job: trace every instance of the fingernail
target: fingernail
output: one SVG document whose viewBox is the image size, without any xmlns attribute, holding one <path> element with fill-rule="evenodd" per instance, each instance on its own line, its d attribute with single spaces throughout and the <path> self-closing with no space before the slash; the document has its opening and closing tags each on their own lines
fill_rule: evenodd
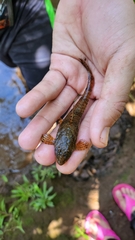
<svg viewBox="0 0 135 240">
<path fill-rule="evenodd" d="M 101 142 L 106 146 L 107 146 L 108 142 L 109 135 L 110 127 L 105 127 L 101 134 L 100 139 Z"/>
</svg>

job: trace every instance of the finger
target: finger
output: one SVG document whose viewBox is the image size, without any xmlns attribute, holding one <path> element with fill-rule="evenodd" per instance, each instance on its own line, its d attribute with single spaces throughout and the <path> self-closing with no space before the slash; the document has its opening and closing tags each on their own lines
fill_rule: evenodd
<svg viewBox="0 0 135 240">
<path fill-rule="evenodd" d="M 35 150 L 34 156 L 37 162 L 42 165 L 47 166 L 53 164 L 56 160 L 54 149 L 54 145 L 50 145 L 42 143 L 41 143 L 39 147 Z M 58 128 L 58 126 L 56 126 L 50 133 L 53 138 L 55 139 Z"/>
<path fill-rule="evenodd" d="M 53 164 L 56 160 L 54 151 L 54 147 L 53 145 L 49 145 L 42 143 L 40 147 L 35 150 L 34 157 L 38 163 L 44 166 L 48 166 Z"/>
<path fill-rule="evenodd" d="M 68 85 L 75 89 L 79 94 L 83 91 L 87 81 L 87 71 L 78 60 L 74 59 L 70 58 L 72 57 L 65 56 L 58 54 L 53 54 L 51 60 L 51 64 L 50 69 L 51 69 L 45 76 L 41 82 L 29 92 L 17 103 L 16 107 L 16 111 L 19 116 L 24 117 L 22 118 L 27 117 L 31 115 L 41 108 L 45 103 L 54 99 L 58 96 L 64 87 L 66 83 L 66 79 L 67 81 L 67 85 Z"/>
<path fill-rule="evenodd" d="M 31 115 L 42 107 L 45 103 L 54 99 L 58 96 L 64 87 L 66 83 L 66 81 L 64 77 L 60 72 L 55 70 L 52 70 L 48 72 L 40 83 L 29 92 L 17 103 L 16 107 L 16 111 L 18 115 L 24 118 L 25 117 L 27 117 Z"/>
<path fill-rule="evenodd" d="M 91 117 L 90 124 L 90 136 L 93 144 L 97 147 L 101 148 L 106 146 L 108 142 L 108 136 L 110 128 L 116 121 L 120 116 L 123 111 L 125 105 L 127 101 L 129 92 L 131 87 L 134 75 L 134 57 L 130 59 L 131 54 L 127 54 L 126 56 L 122 54 L 117 54 L 111 61 L 108 67 L 106 74 L 105 79 L 102 90 L 101 95 L 99 99 L 94 106 L 93 113 Z"/>
<path fill-rule="evenodd" d="M 76 94 L 75 90 L 71 88 L 72 87 L 66 85 L 62 92 L 59 95 L 56 99 L 52 101 L 47 103 L 39 112 L 28 125 L 23 131 L 20 135 L 18 140 L 21 147 L 28 150 L 32 150 L 35 149 L 39 142 L 42 135 L 43 134 L 48 132 L 48 131 L 56 121 L 57 120 L 61 117 L 60 116 L 64 114 L 65 112 L 70 106 L 74 100 L 77 94 Z"/>
<path fill-rule="evenodd" d="M 57 168 L 61 173 L 66 174 L 70 174 L 74 172 L 82 161 L 86 156 L 88 151 L 88 149 L 81 151 L 74 151 L 72 155 L 69 159 L 64 165 L 58 165 L 60 164 L 56 163 Z"/>
</svg>

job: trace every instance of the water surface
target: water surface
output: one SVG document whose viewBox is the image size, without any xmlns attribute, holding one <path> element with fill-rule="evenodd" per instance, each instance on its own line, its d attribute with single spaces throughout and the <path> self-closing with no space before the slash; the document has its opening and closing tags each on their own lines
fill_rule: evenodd
<svg viewBox="0 0 135 240">
<path fill-rule="evenodd" d="M 20 147 L 18 143 L 18 137 L 20 133 L 28 123 L 31 120 L 27 119 L 22 119 L 16 114 L 15 110 L 16 104 L 21 97 L 25 94 L 26 90 L 23 83 L 22 82 L 19 78 L 16 73 L 16 69 L 13 69 L 8 67 L 1 62 L 0 63 L 0 173 L 5 173 L 8 171 L 15 172 L 24 167 L 29 162 L 31 158 L 31 154 L 29 153 L 24 152 Z"/>
</svg>

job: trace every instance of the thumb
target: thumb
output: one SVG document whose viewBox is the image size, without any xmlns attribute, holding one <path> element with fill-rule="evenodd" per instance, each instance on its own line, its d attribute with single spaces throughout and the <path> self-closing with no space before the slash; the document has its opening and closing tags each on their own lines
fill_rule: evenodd
<svg viewBox="0 0 135 240">
<path fill-rule="evenodd" d="M 90 137 L 93 144 L 97 147 L 102 148 L 106 146 L 108 142 L 109 131 L 111 126 L 113 125 L 123 112 L 125 105 L 128 99 L 129 92 L 132 84 L 135 73 L 134 68 L 135 61 L 134 56 L 130 54 L 126 54 L 122 56 L 121 54 L 117 54 L 110 62 L 107 69 L 100 97 L 95 104 L 94 108 L 93 106 L 93 111 L 90 123 Z"/>
</svg>

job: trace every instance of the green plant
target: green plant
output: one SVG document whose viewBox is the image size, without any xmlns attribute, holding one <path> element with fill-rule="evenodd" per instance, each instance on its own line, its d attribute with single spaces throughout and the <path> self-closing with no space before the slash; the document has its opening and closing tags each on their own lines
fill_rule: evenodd
<svg viewBox="0 0 135 240">
<path fill-rule="evenodd" d="M 34 196 L 33 194 L 33 199 L 30 204 L 31 207 L 36 211 L 41 211 L 47 207 L 54 207 L 53 201 L 52 201 L 56 195 L 56 193 L 55 193 L 51 195 L 49 194 L 53 191 L 53 187 L 51 187 L 47 189 L 47 185 L 45 181 L 43 184 L 43 188 L 41 190 L 37 184 L 33 183 L 33 190 Z"/>
<path fill-rule="evenodd" d="M 40 211 L 46 208 L 47 207 L 53 207 L 54 205 L 52 200 L 53 200 L 56 195 L 56 193 L 55 193 L 51 195 L 51 193 L 53 189 L 53 187 L 51 187 L 47 189 L 47 183 L 45 182 L 43 182 L 43 186 L 41 187 L 36 183 L 35 182 L 31 183 L 29 181 L 24 175 L 23 177 L 24 183 L 22 184 L 18 184 L 14 187 L 16 188 L 11 191 L 12 194 L 11 195 L 12 198 L 16 198 L 16 200 L 12 206 L 12 208 L 19 205 L 20 203 L 27 202 L 30 200 L 30 206 L 36 211 Z"/>
<path fill-rule="evenodd" d="M 56 165 L 53 165 L 49 167 L 44 167 L 40 165 L 37 167 L 33 167 L 32 174 L 33 178 L 39 183 L 40 182 L 42 182 L 46 179 L 54 179 L 58 174 L 60 177 L 60 172 L 58 172 L 58 171 L 55 166 Z"/>
<path fill-rule="evenodd" d="M 0 204 L 0 229 L 4 228 L 3 227 L 4 221 L 7 216 L 8 218 L 8 213 L 7 212 L 5 203 L 4 199 L 1 199 Z"/>
<path fill-rule="evenodd" d="M 4 235 L 10 232 L 12 232 L 16 230 L 17 229 L 19 229 L 23 234 L 24 232 L 24 231 L 22 227 L 22 222 L 20 218 L 20 213 L 18 208 L 9 208 L 8 210 L 4 199 L 5 198 L 1 199 L 0 204 L 0 239 L 4 239 Z"/>
<path fill-rule="evenodd" d="M 30 181 L 26 178 L 27 177 L 23 175 L 23 181 L 25 181 L 21 184 L 16 183 L 18 184 L 16 184 L 14 189 L 12 190 L 11 191 L 11 198 L 15 198 L 18 199 L 15 203 L 15 205 L 19 205 L 17 204 L 24 202 L 29 202 L 27 201 L 31 198 L 32 194 L 32 189 Z"/>
</svg>

